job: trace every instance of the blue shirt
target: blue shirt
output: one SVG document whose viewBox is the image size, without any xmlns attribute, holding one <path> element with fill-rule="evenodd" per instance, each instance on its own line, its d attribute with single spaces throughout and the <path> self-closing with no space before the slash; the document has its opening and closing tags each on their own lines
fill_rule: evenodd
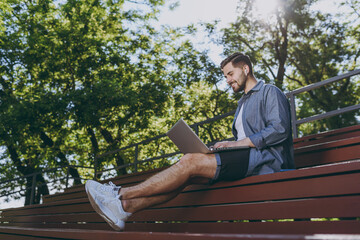
<svg viewBox="0 0 360 240">
<path fill-rule="evenodd" d="M 291 126 L 290 107 L 288 100 L 281 90 L 275 86 L 266 84 L 260 80 L 252 89 L 239 100 L 233 123 L 232 130 L 234 136 L 237 141 L 237 133 L 235 127 L 235 122 L 240 110 L 241 106 L 244 105 L 242 120 L 246 136 L 250 138 L 255 147 L 250 149 L 249 164 L 247 176 L 278 172 L 282 169 L 295 169 L 293 151 L 293 143 Z"/>
</svg>

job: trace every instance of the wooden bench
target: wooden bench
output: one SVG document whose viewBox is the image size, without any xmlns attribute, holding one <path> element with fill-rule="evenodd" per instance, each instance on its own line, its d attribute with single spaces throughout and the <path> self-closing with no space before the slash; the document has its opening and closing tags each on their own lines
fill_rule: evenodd
<svg viewBox="0 0 360 240">
<path fill-rule="evenodd" d="M 357 159 L 359 159 L 360 145 L 359 147 L 360 137 L 360 125 L 353 126 L 317 134 L 299 138 L 294 140 L 294 148 L 295 164 L 297 168 L 313 166 Z"/>
<path fill-rule="evenodd" d="M 94 212 L 87 199 L 83 185 L 70 188 L 63 192 L 44 198 L 43 204 L 3 210 L 0 219 L 0 239 L 112 239 L 254 239 L 360 239 L 360 153 L 359 126 L 295 140 L 296 154 L 309 154 L 303 160 L 306 164 L 301 165 L 301 158 L 296 157 L 296 163 L 302 167 L 296 170 L 251 177 L 232 182 L 221 182 L 210 186 L 194 185 L 188 187 L 176 198 L 168 202 L 134 214 L 128 221 L 124 232 L 115 232 Z M 131 185 L 142 181 L 158 171 L 157 170 L 110 179 L 117 185 Z M 345 148 L 353 149 L 354 154 L 331 160 L 313 158 L 310 162 L 307 157 L 318 152 L 322 152 L 320 156 L 325 157 L 327 150 L 338 156 L 337 152 Z"/>
<path fill-rule="evenodd" d="M 353 126 L 317 134 L 299 138 L 294 140 L 294 151 L 295 161 L 297 168 L 300 168 L 344 161 L 360 159 L 360 138 L 360 125 Z M 45 196 L 43 198 L 43 203 L 61 200 L 72 199 L 86 196 L 83 184 L 65 189 L 63 192 Z M 119 185 L 132 185 L 140 182 L 146 179 L 153 174 L 163 169 L 155 169 L 150 171 L 123 176 L 118 177 L 112 180 L 110 180 Z M 330 151 L 336 153 L 334 154 L 329 154 Z M 336 154 L 340 152 L 343 154 Z"/>
</svg>

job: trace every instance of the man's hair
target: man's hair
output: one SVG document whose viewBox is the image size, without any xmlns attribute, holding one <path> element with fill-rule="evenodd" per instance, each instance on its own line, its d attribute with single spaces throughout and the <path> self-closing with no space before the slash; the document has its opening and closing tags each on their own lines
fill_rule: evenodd
<svg viewBox="0 0 360 240">
<path fill-rule="evenodd" d="M 220 67 L 221 65 L 221 69 L 223 69 L 225 65 L 226 65 L 231 62 L 234 67 L 242 66 L 245 64 L 249 66 L 249 71 L 251 75 L 253 75 L 252 66 L 252 64 L 249 57 L 243 53 L 237 52 L 229 56 L 221 62 Z"/>
</svg>

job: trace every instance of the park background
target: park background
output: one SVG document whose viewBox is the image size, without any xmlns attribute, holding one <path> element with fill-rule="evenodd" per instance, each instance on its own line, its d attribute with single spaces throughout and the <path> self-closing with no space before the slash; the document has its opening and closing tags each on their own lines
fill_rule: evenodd
<svg viewBox="0 0 360 240">
<path fill-rule="evenodd" d="M 29 191 L 18 191 L 31 185 L 32 178 L 23 178 L 18 181 L 6 181 L 57 166 L 60 170 L 38 177 L 39 186 L 35 200 L 39 202 L 42 195 L 59 191 L 64 187 L 64 181 L 48 184 L 49 179 L 61 178 L 65 173 L 61 169 L 70 164 L 93 167 L 96 156 L 164 133 L 181 117 L 191 124 L 234 110 L 240 95 L 234 95 L 226 85 L 219 67 L 220 60 L 234 51 L 241 51 L 249 55 L 254 63 L 254 71 L 258 79 L 274 84 L 286 92 L 359 68 L 360 4 L 358 0 L 330 1 L 321 0 L 267 1 L 214 1 L 197 0 L 191 1 L 139 1 L 98 1 L 94 0 L 78 1 L 20 1 L 13 0 L 0 2 L 0 57 L 1 61 L 0 96 L 0 182 L 4 182 L 1 186 L 0 209 L 29 203 Z M 297 116 L 304 117 L 326 112 L 346 106 L 359 104 L 360 86 L 358 77 L 344 80 L 300 96 L 297 100 Z M 359 124 L 359 110 L 339 116 L 301 125 L 299 129 L 299 136 Z M 232 136 L 229 128 L 231 117 L 221 122 L 210 124 L 200 132 L 201 138 L 207 143 Z M 170 141 L 150 143 L 138 152 L 139 159 L 177 151 Z M 133 152 L 118 152 L 101 159 L 96 167 L 101 170 L 109 166 L 119 166 L 132 161 Z M 83 183 L 78 177 L 92 179 L 95 171 L 73 167 L 69 174 L 75 179 L 71 184 Z M 162 159 L 142 165 L 139 170 L 166 166 L 177 160 L 174 158 Z M 132 167 L 119 169 L 106 176 L 96 176 L 101 179 L 133 172 Z"/>
</svg>

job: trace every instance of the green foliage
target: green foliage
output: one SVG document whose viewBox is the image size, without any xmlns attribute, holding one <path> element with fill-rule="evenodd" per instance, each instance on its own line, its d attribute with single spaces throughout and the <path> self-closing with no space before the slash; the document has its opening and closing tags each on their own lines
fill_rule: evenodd
<svg viewBox="0 0 360 240">
<path fill-rule="evenodd" d="M 166 158 L 158 157 L 164 154 L 170 154 L 179 150 L 165 137 L 150 141 L 138 148 L 136 152 L 135 147 L 119 151 L 124 147 L 164 133 L 181 117 L 191 124 L 234 110 L 239 96 L 230 94 L 217 86 L 223 78 L 220 68 L 209 60 L 208 53 L 198 51 L 186 37 L 197 32 L 196 26 L 174 29 L 164 25 L 159 31 L 152 26 L 165 0 L 126 1 L 91 0 L 79 1 L 74 0 L 62 1 L 46 0 L 38 1 L 5 0 L 0 3 L 0 148 L 2 195 L 11 190 L 19 190 L 31 186 L 32 179 L 29 174 L 41 172 L 36 179 L 38 187 L 33 199 L 38 202 L 41 196 L 64 187 L 68 165 L 80 165 L 86 167 L 97 167 L 97 178 L 107 178 L 135 171 L 134 161 L 136 153 L 138 161 L 150 158 L 155 160 L 136 165 L 137 170 L 141 171 L 156 167 L 165 167 L 177 161 L 181 154 Z M 221 32 L 226 55 L 235 51 L 247 52 L 254 62 L 256 77 L 275 84 L 284 90 L 292 90 L 358 68 L 360 34 L 358 21 L 359 5 L 358 0 L 348 0 L 341 3 L 352 8 L 346 21 L 341 21 L 333 16 L 310 10 L 310 6 L 317 1 L 283 1 L 274 13 L 265 21 L 256 14 L 252 0 L 240 1 L 240 14 L 236 22 Z M 297 113 L 300 118 L 359 103 L 359 78 L 352 78 L 299 96 Z M 199 127 L 199 136 L 207 143 L 231 137 L 232 116 L 215 123 L 208 123 Z M 357 123 L 356 114 L 349 114 L 300 126 L 300 135 L 337 127 Z M 68 168 L 73 184 L 83 183 L 79 178 L 92 178 L 95 171 L 85 168 Z M 214 41 L 219 33 L 215 23 L 203 24 Z M 8 181 L 19 176 L 28 176 L 22 180 Z M 26 191 L 26 204 L 30 199 L 30 192 Z M 41 171 L 49 168 L 58 169 L 46 173 Z M 98 157 L 110 151 L 115 153 Z M 98 173 L 110 168 L 114 170 Z"/>
<path fill-rule="evenodd" d="M 339 75 L 339 74 L 359 68 L 359 27 L 358 16 L 352 21 L 345 21 L 341 18 L 336 18 L 332 15 L 316 11 L 311 8 L 317 1 L 280 1 L 276 9 L 267 16 L 259 15 L 255 6 L 256 1 L 245 1 L 240 1 L 240 15 L 232 26 L 223 30 L 222 42 L 225 46 L 225 52 L 228 54 L 235 51 L 241 51 L 247 53 L 255 64 L 255 73 L 256 77 L 272 83 L 284 90 L 292 90 Z M 300 119 L 311 115 L 318 114 L 359 103 L 359 85 L 358 78 L 351 78 L 310 92 L 297 97 L 297 118 Z M 360 122 L 356 118 L 360 112 L 353 112 L 317 122 L 301 125 L 299 129 L 301 135 L 352 125 Z M 359 6 L 359 1 L 345 1 L 343 5 L 351 5 L 354 15 L 358 14 Z"/>
<path fill-rule="evenodd" d="M 60 170 L 39 174 L 36 202 L 39 196 L 64 185 L 64 179 L 68 165 L 94 166 L 97 159 L 97 171 L 134 162 L 134 150 L 118 153 L 97 158 L 101 154 L 118 149 L 164 132 L 168 128 L 181 116 L 196 121 L 228 110 L 227 97 L 219 90 L 213 90 L 213 84 L 220 80 L 221 73 L 208 58 L 206 53 L 198 52 L 188 40 L 184 40 L 184 35 L 195 32 L 196 28 L 176 29 L 163 27 L 161 31 L 155 30 L 151 25 L 164 1 L 156 0 L 138 2 L 128 1 L 71 0 L 58 2 L 50 0 L 38 1 L 29 1 L 7 0 L 0 4 L 0 113 L 0 140 L 2 164 L 1 181 L 42 171 L 46 168 L 55 168 Z M 173 152 L 176 148 L 168 142 L 157 141 L 139 149 L 138 156 L 139 160 L 165 153 Z M 70 168 L 69 172 L 74 184 L 82 183 L 79 178 L 93 178 L 93 172 L 85 168 Z M 173 157 L 172 161 L 161 159 L 138 166 L 139 170 L 167 166 L 178 157 Z M 0 188 L 7 190 L 31 185 L 32 178 L 28 177 L 25 182 L 9 182 Z M 135 171 L 133 165 L 118 170 L 97 174 L 98 178 Z M 200 101 L 195 107 L 200 107 L 200 103 L 210 102 L 209 106 L 205 105 L 201 110 L 191 110 L 188 105 L 192 101 Z M 200 99 L 192 99 L 193 87 L 199 88 L 204 96 Z M 57 181 L 50 184 L 51 189 L 47 189 L 45 178 Z M 29 203 L 30 193 L 26 192 L 26 203 Z M 204 109 L 211 109 L 209 113 Z M 39 186 L 46 185 L 45 189 Z"/>
</svg>

